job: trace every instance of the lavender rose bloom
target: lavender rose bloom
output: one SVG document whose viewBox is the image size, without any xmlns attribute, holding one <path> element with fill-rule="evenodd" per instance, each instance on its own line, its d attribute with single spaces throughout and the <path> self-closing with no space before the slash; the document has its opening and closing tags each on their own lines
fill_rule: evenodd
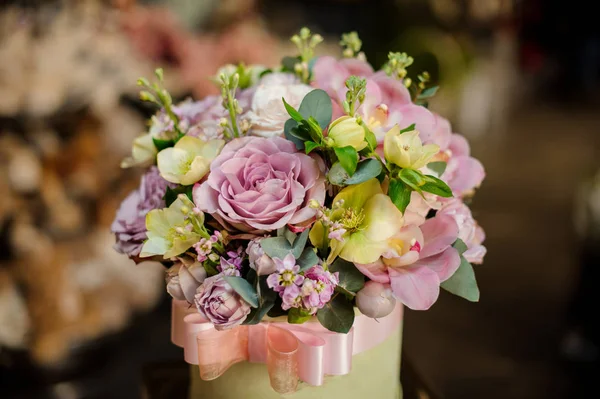
<svg viewBox="0 0 600 399">
<path fill-rule="evenodd" d="M 250 305 L 242 299 L 224 279 L 222 273 L 211 277 L 207 278 L 197 290 L 195 298 L 195 304 L 199 312 L 214 325 L 216 330 L 223 330 L 235 327 L 244 321 L 251 310 Z"/>
<path fill-rule="evenodd" d="M 191 303 L 194 301 L 196 290 L 207 277 L 207 273 L 201 263 L 192 259 L 182 258 L 167 270 L 165 279 L 167 287 L 167 292 L 174 298 L 180 300 L 185 300 Z"/>
<path fill-rule="evenodd" d="M 225 146 L 219 156 L 213 160 L 208 178 L 205 182 L 196 184 L 193 193 L 194 202 L 201 211 L 211 214 L 223 224 L 238 230 L 257 234 L 267 231 L 273 231 L 288 224 L 297 225 L 311 221 L 316 211 L 307 205 L 312 198 L 322 204 L 325 197 L 325 189 L 324 178 L 316 161 L 308 155 L 298 152 L 293 142 L 277 137 L 268 139 L 256 137 L 246 137 L 233 140 Z"/>
<path fill-rule="evenodd" d="M 166 191 L 167 187 L 172 185 L 161 177 L 157 168 L 153 166 L 142 178 L 139 189 L 134 191 L 123 201 L 111 226 L 111 230 L 116 236 L 116 243 L 114 247 L 117 252 L 128 255 L 130 257 L 138 256 L 144 241 L 147 238 L 146 233 L 145 218 L 147 213 L 152 210 L 165 207 L 165 203 L 163 197 Z"/>
</svg>

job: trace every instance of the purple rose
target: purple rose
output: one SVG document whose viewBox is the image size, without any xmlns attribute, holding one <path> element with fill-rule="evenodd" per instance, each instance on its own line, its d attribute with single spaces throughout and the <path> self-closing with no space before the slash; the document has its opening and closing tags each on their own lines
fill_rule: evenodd
<svg viewBox="0 0 600 399">
<path fill-rule="evenodd" d="M 195 298 L 195 304 L 199 312 L 214 325 L 216 330 L 223 330 L 235 327 L 244 321 L 251 310 L 250 305 L 242 299 L 224 279 L 222 273 L 211 277 L 207 278 L 197 290 Z"/>
<path fill-rule="evenodd" d="M 193 193 L 194 201 L 200 210 L 210 214 L 226 226 L 246 232 L 258 233 L 275 230 L 288 224 L 297 225 L 309 222 L 314 216 L 316 211 L 307 205 L 312 198 L 322 204 L 325 197 L 325 189 L 324 178 L 316 161 L 309 156 L 297 151 L 295 145 L 290 141 L 277 137 L 267 139 L 256 137 L 245 137 L 233 140 L 224 147 L 220 155 L 212 161 L 209 177 L 205 182 L 196 184 Z"/>
<path fill-rule="evenodd" d="M 207 277 L 207 273 L 202 264 L 192 259 L 182 258 L 166 271 L 166 276 L 167 292 L 174 298 L 180 300 L 185 300 L 192 304 L 197 289 L 200 285 Z"/>
<path fill-rule="evenodd" d="M 167 187 L 172 185 L 161 177 L 157 168 L 153 166 L 142 178 L 140 186 L 138 190 L 134 191 L 123 201 L 111 226 L 111 230 L 116 236 L 115 250 L 130 257 L 138 256 L 144 241 L 147 238 L 146 233 L 145 218 L 147 213 L 151 210 L 165 207 L 165 203 L 163 197 L 166 191 Z"/>
</svg>

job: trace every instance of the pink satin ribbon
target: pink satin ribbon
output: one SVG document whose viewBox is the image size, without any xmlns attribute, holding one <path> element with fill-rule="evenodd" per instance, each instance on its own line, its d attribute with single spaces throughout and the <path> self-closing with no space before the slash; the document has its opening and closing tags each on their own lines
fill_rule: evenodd
<svg viewBox="0 0 600 399">
<path fill-rule="evenodd" d="M 266 363 L 272 388 L 279 393 L 288 393 L 296 391 L 299 379 L 313 386 L 323 385 L 324 375 L 345 375 L 351 371 L 352 356 L 370 349 L 382 343 L 399 328 L 402 319 L 403 309 L 400 303 L 390 315 L 377 320 L 361 315 L 356 316 L 353 326 L 348 334 L 335 333 L 327 330 L 317 322 L 310 322 L 300 325 L 296 325 L 280 322 L 264 321 L 256 325 L 240 326 L 224 331 L 216 331 L 212 324 L 201 316 L 194 307 L 184 301 L 172 300 L 172 322 L 171 339 L 174 344 L 183 348 L 186 362 L 199 365 L 201 379 L 209 381 L 218 378 L 233 364 L 243 361 L 249 361 L 255 363 Z"/>
</svg>

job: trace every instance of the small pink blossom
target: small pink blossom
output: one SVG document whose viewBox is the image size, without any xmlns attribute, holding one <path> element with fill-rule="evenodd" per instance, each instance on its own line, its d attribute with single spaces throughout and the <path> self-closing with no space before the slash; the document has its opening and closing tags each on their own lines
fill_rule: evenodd
<svg viewBox="0 0 600 399">
<path fill-rule="evenodd" d="M 270 288 L 279 293 L 283 292 L 286 288 L 294 285 L 299 286 L 304 281 L 304 277 L 299 274 L 300 268 L 296 263 L 295 257 L 291 254 L 289 254 L 282 260 L 278 258 L 273 258 L 277 272 L 272 274 L 267 279 L 267 283 Z"/>
</svg>

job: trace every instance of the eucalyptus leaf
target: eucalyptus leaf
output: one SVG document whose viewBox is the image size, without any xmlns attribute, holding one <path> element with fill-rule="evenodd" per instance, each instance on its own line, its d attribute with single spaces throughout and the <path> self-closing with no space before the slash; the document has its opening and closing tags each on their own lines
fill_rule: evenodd
<svg viewBox="0 0 600 399">
<path fill-rule="evenodd" d="M 178 195 L 183 193 L 193 202 L 193 185 L 185 186 L 180 185 L 174 188 L 168 187 L 167 188 L 163 197 L 166 205 L 168 207 L 176 200 Z"/>
<path fill-rule="evenodd" d="M 305 147 L 303 139 L 298 137 L 295 133 L 295 131 L 293 135 L 292 131 L 298 127 L 298 123 L 294 120 L 290 118 L 286 122 L 284 126 L 284 134 L 286 139 L 293 142 L 298 150 L 303 150 Z"/>
<path fill-rule="evenodd" d="M 281 62 L 283 71 L 291 72 L 295 72 L 295 65 L 300 62 L 300 58 L 296 57 L 287 56 L 283 58 Z"/>
<path fill-rule="evenodd" d="M 258 324 L 264 317 L 274 306 L 278 297 L 277 293 L 268 287 L 266 282 L 267 276 L 260 276 L 259 280 L 260 288 L 259 301 L 259 305 L 257 308 L 253 308 L 245 320 L 242 324 L 249 325 Z"/>
<path fill-rule="evenodd" d="M 319 89 L 315 89 L 307 94 L 302 101 L 298 111 L 307 121 L 311 116 L 316 120 L 321 129 L 325 130 L 331 121 L 332 115 L 332 104 L 330 96 L 323 90 Z"/>
<path fill-rule="evenodd" d="M 334 148 L 337 157 L 341 165 L 348 174 L 350 176 L 352 176 L 356 170 L 358 162 L 358 154 L 356 150 L 351 146 L 348 146 L 340 148 Z"/>
<path fill-rule="evenodd" d="M 272 258 L 284 259 L 290 252 L 291 254 L 292 246 L 285 237 L 273 237 L 262 239 L 260 242 L 261 247 L 265 253 Z"/>
<path fill-rule="evenodd" d="M 349 332 L 354 322 L 355 314 L 352 302 L 342 295 L 336 295 L 333 299 L 317 312 L 317 317 L 322 326 L 331 331 L 345 334 Z"/>
<path fill-rule="evenodd" d="M 432 86 L 434 87 L 430 87 L 424 90 L 419 94 L 418 99 L 423 100 L 423 99 L 427 99 L 432 97 L 436 94 L 439 89 L 439 86 Z"/>
<path fill-rule="evenodd" d="M 327 175 L 328 181 L 332 184 L 340 186 L 344 186 L 346 180 L 349 177 L 347 172 L 345 171 L 340 162 L 337 162 L 332 165 Z"/>
<path fill-rule="evenodd" d="M 427 167 L 433 171 L 439 176 L 442 176 L 446 169 L 448 163 L 441 161 L 438 162 L 432 162 L 427 164 Z"/>
<path fill-rule="evenodd" d="M 367 159 L 359 163 L 355 172 L 352 176 L 343 182 L 347 185 L 352 185 L 361 183 L 376 177 L 380 174 L 382 170 L 382 166 L 380 161 L 376 159 Z"/>
<path fill-rule="evenodd" d="M 290 245 L 292 245 L 296 239 L 296 234 L 290 231 L 287 227 L 288 226 L 285 226 L 277 230 L 277 236 L 286 238 Z"/>
<path fill-rule="evenodd" d="M 306 247 L 303 251 L 301 255 L 295 262 L 300 266 L 300 271 L 304 271 L 318 264 L 319 263 L 319 259 L 317 255 L 312 247 Z"/>
<path fill-rule="evenodd" d="M 292 247 L 291 251 L 294 257 L 294 258 L 298 259 L 301 255 L 306 245 L 310 229 L 306 228 L 301 234 L 296 237 L 292 245 Z"/>
<path fill-rule="evenodd" d="M 468 247 L 467 246 L 462 239 L 458 238 L 455 241 L 452 246 L 458 251 L 459 255 L 463 255 L 463 253 L 467 251 Z"/>
<path fill-rule="evenodd" d="M 241 277 L 233 276 L 222 276 L 228 284 L 230 284 L 233 289 L 237 293 L 249 304 L 254 308 L 257 308 L 259 304 L 258 300 L 258 296 L 255 288 L 251 286 L 249 282 L 245 279 Z"/>
<path fill-rule="evenodd" d="M 413 190 L 407 185 L 399 179 L 394 178 L 390 180 L 388 195 L 396 207 L 403 213 L 404 213 L 411 200 L 411 194 Z"/>
<path fill-rule="evenodd" d="M 461 255 L 461 263 L 459 268 L 449 279 L 441 283 L 441 287 L 452 294 L 459 296 L 473 302 L 478 302 L 480 297 L 479 289 L 476 282 L 475 275 L 472 265 Z"/>
<path fill-rule="evenodd" d="M 329 267 L 329 271 L 333 273 L 335 272 L 339 272 L 339 282 L 338 286 L 351 293 L 355 294 L 362 289 L 365 283 L 365 276 L 358 270 L 354 264 L 338 257 Z"/>
</svg>

